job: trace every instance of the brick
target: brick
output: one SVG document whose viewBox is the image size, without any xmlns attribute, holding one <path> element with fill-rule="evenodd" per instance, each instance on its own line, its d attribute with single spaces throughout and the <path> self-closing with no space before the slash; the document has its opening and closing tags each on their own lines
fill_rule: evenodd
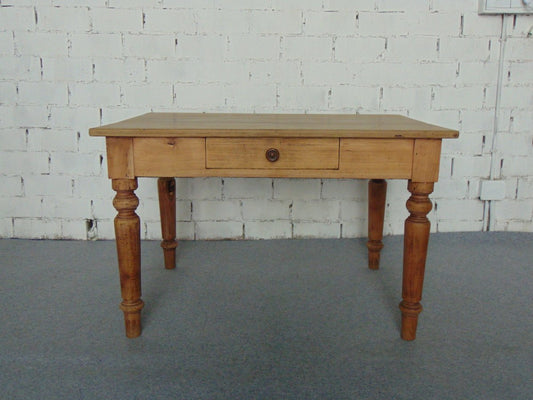
<svg viewBox="0 0 533 400">
<path fill-rule="evenodd" d="M 325 37 L 309 37 L 303 36 L 289 37 L 291 36 L 283 38 L 281 49 L 283 59 L 292 60 L 311 60 L 315 61 L 322 60 L 331 60 L 333 55 L 333 42 L 331 38 Z"/>
<path fill-rule="evenodd" d="M 42 205 L 43 215 L 45 215 L 49 218 L 89 218 L 91 214 L 90 200 L 86 199 L 80 199 L 56 197 L 57 198 L 45 197 L 44 196 Z"/>
<path fill-rule="evenodd" d="M 134 8 L 143 7 L 147 8 L 156 7 L 161 5 L 161 0 L 104 0 L 109 3 L 109 7 L 116 8 Z M 103 0 L 92 0 L 95 1 L 105 1 Z M 67 0 L 61 0 L 64 1 L 69 1 Z M 77 0 L 80 1 L 82 0 Z"/>
<path fill-rule="evenodd" d="M 106 176 L 78 176 L 70 178 L 74 181 L 73 190 L 73 196 L 79 198 L 102 199 L 109 201 L 114 197 L 115 193 L 111 187 L 111 182 Z"/>
<path fill-rule="evenodd" d="M 38 57 L 22 56 L 3 56 L 0 65 L 0 75 L 5 79 L 41 80 L 41 71 L 40 60 Z"/>
<path fill-rule="evenodd" d="M 493 128 L 494 118 L 494 110 L 461 110 L 461 131 L 468 132 L 491 132 Z"/>
<path fill-rule="evenodd" d="M 431 102 L 431 90 L 429 87 L 415 88 L 385 87 L 383 90 L 383 94 L 382 105 L 383 109 L 388 111 L 393 110 L 412 110 L 421 106 L 428 108 Z"/>
<path fill-rule="evenodd" d="M 26 218 L 33 217 L 40 218 L 43 216 L 42 211 L 42 199 L 34 197 L 32 198 L 22 197 L 0 197 L 0 218 L 12 217 L 15 218 Z"/>
<path fill-rule="evenodd" d="M 489 39 L 485 38 L 478 38 L 462 37 L 458 38 L 454 37 L 444 37 L 440 39 L 440 44 L 439 55 L 441 59 L 450 60 L 460 60 L 461 62 L 470 61 L 478 61 L 488 60 L 490 55 Z"/>
<path fill-rule="evenodd" d="M 50 153 L 50 172 L 53 174 L 80 175 L 84 176 L 97 175 L 100 173 L 100 158 L 98 154 L 88 154 L 60 152 Z"/>
<path fill-rule="evenodd" d="M 321 198 L 329 200 L 336 199 L 350 199 L 366 201 L 367 197 L 367 182 L 363 180 L 343 179 L 323 179 Z"/>
<path fill-rule="evenodd" d="M 180 179 L 176 179 L 176 194 L 178 199 L 191 200 L 199 199 L 200 200 L 210 200 L 221 199 L 222 191 L 222 182 L 220 178 L 196 178 L 192 179 L 188 178 L 182 178 Z"/>
<path fill-rule="evenodd" d="M 454 11 L 459 12 L 464 12 L 465 8 L 465 4 L 464 0 L 433 0 L 431 6 L 431 10 L 435 11 L 444 12 L 450 12 Z"/>
<path fill-rule="evenodd" d="M 355 73 L 353 70 L 353 66 L 347 63 L 329 62 L 322 62 L 318 63 L 312 62 L 307 62 L 302 65 L 302 74 L 304 85 L 308 86 L 321 85 L 348 85 L 353 83 Z"/>
<path fill-rule="evenodd" d="M 340 205 L 339 201 L 333 200 L 325 200 L 307 201 L 297 200 L 293 202 L 292 213 L 292 218 L 296 221 L 311 221 L 334 222 L 339 221 L 340 209 Z"/>
<path fill-rule="evenodd" d="M 521 200 L 525 199 L 529 199 L 533 198 L 533 178 L 531 177 L 523 177 L 525 178 L 520 178 L 518 179 L 517 190 L 517 198 Z"/>
<path fill-rule="evenodd" d="M 405 13 L 373 12 L 360 12 L 358 15 L 358 33 L 362 36 L 371 36 L 384 37 L 406 35 L 409 33 L 409 29 L 412 22 Z"/>
<path fill-rule="evenodd" d="M 35 29 L 35 15 L 33 7 L 6 7 L 2 5 L 0 9 L 0 30 L 15 31 L 30 31 Z"/>
<path fill-rule="evenodd" d="M 459 75 L 457 79 L 457 84 L 470 85 L 493 85 L 498 79 L 498 64 L 494 62 L 462 62 L 459 66 Z"/>
<path fill-rule="evenodd" d="M 349 37 L 350 38 L 338 37 L 335 42 L 335 60 L 345 62 L 355 62 L 374 61 L 381 57 L 385 51 L 386 40 L 382 38 L 361 38 L 357 37 L 353 38 Z"/>
<path fill-rule="evenodd" d="M 513 176 L 518 177 L 525 177 L 533 175 L 533 158 L 530 156 L 526 157 L 507 157 L 504 159 L 503 166 L 501 169 L 501 173 L 503 177 L 509 177 Z"/>
<path fill-rule="evenodd" d="M 44 151 L 48 152 L 53 151 L 60 151 L 75 152 L 78 148 L 77 133 L 71 130 L 51 129 L 34 128 L 28 130 L 27 139 L 27 147 L 29 151 Z"/>
<path fill-rule="evenodd" d="M 533 60 L 533 41 L 529 38 L 524 38 L 510 38 L 507 40 L 506 49 L 505 53 L 506 61 L 529 61 Z"/>
<path fill-rule="evenodd" d="M 490 174 L 490 156 L 479 156 L 475 157 L 469 156 L 459 157 L 461 156 L 455 156 L 453 162 L 453 172 L 452 176 L 455 178 L 474 177 L 488 178 Z"/>
<path fill-rule="evenodd" d="M 415 11 L 419 13 L 422 13 L 428 10 L 428 2 L 424 0 L 376 0 L 376 7 L 378 11 L 403 11 L 401 12 Z"/>
<path fill-rule="evenodd" d="M 142 221 L 156 221 L 160 224 L 160 211 L 159 202 L 157 198 L 151 199 L 144 198 L 139 192 L 137 192 L 140 202 L 137 212 L 140 217 Z M 191 201 L 176 201 L 176 221 L 191 221 Z M 157 190 L 153 191 L 157 194 Z"/>
<path fill-rule="evenodd" d="M 341 86 L 338 86 L 331 89 L 331 94 L 330 107 L 333 109 L 347 109 L 359 111 L 369 111 L 379 109 L 379 89 L 374 87 Z"/>
<path fill-rule="evenodd" d="M 367 237 L 368 233 L 367 228 L 367 221 L 363 219 L 358 221 L 342 221 L 341 228 L 341 238 L 354 238 Z"/>
<path fill-rule="evenodd" d="M 90 14 L 92 21 L 92 30 L 95 32 L 140 32 L 143 28 L 143 14 L 140 9 L 126 9 L 122 8 L 118 9 L 108 8 L 93 8 L 90 10 Z"/>
<path fill-rule="evenodd" d="M 439 221 L 452 219 L 453 220 L 468 220 L 481 221 L 483 218 L 484 202 L 480 200 L 468 200 L 462 199 L 460 200 L 442 200 L 437 203 L 436 213 Z"/>
<path fill-rule="evenodd" d="M 342 222 L 346 221 L 363 220 L 367 219 L 368 213 L 368 201 L 349 200 L 347 199 L 340 202 L 340 221 Z"/>
<path fill-rule="evenodd" d="M 465 12 L 464 15 L 464 26 L 463 31 L 464 35 L 471 36 L 486 36 L 499 37 L 501 33 L 501 18 L 489 17 L 477 14 L 477 12 Z"/>
<path fill-rule="evenodd" d="M 183 108 L 205 110 L 205 108 L 221 108 L 225 105 L 228 94 L 228 89 L 216 84 L 209 85 L 207 84 L 185 84 L 179 85 L 174 85 L 175 98 L 175 104 Z"/>
<path fill-rule="evenodd" d="M 172 88 L 170 85 L 150 83 L 152 84 L 134 85 L 126 85 L 122 88 L 123 94 L 123 103 L 128 106 L 142 106 L 151 107 L 170 106 L 173 102 L 173 97 Z"/>
<path fill-rule="evenodd" d="M 226 52 L 227 38 L 222 35 L 179 35 L 176 50 L 176 56 L 180 58 L 186 58 L 206 60 L 222 60 Z"/>
<path fill-rule="evenodd" d="M 84 240 L 88 239 L 87 227 L 86 223 L 86 219 L 60 219 L 61 229 L 61 239 L 80 240 Z"/>
<path fill-rule="evenodd" d="M 504 133 L 498 137 L 497 150 L 500 154 L 504 155 L 504 160 L 508 158 L 512 158 L 516 156 L 533 156 L 533 132 L 528 134 L 514 134 Z"/>
<path fill-rule="evenodd" d="M 514 132 L 530 132 L 531 126 L 533 126 L 533 110 L 529 109 L 530 110 L 523 110 L 514 109 L 512 112 L 511 130 Z"/>
<path fill-rule="evenodd" d="M 340 238 L 340 223 L 330 223 L 308 222 L 298 222 L 293 224 L 293 238 Z"/>
<path fill-rule="evenodd" d="M 44 105 L 19 105 L 14 107 L 12 111 L 12 117 L 15 122 L 16 120 L 19 127 L 45 127 L 48 125 L 49 117 L 49 112 L 48 108 Z"/>
<path fill-rule="evenodd" d="M 375 0 L 359 0 L 355 4 L 353 0 L 323 0 L 323 7 L 325 11 L 353 11 L 354 9 L 358 11 L 375 11 Z"/>
<path fill-rule="evenodd" d="M 86 58 L 56 57 L 42 57 L 42 74 L 43 80 L 59 82 L 69 81 L 88 82 L 93 79 L 93 69 L 91 60 Z"/>
<path fill-rule="evenodd" d="M 25 195 L 30 197 L 43 196 L 57 196 L 63 198 L 72 196 L 72 178 L 67 176 L 47 175 L 26 175 L 24 178 Z"/>
<path fill-rule="evenodd" d="M 190 10 L 155 9 L 144 9 L 144 31 L 150 33 L 163 33 L 168 34 L 171 32 L 175 33 L 179 32 L 188 33 L 195 33 L 197 29 L 193 12 Z"/>
<path fill-rule="evenodd" d="M 0 197 L 4 197 L 23 196 L 23 178 L 19 176 L 2 176 L 1 180 L 2 182 L 2 190 L 0 193 Z"/>
<path fill-rule="evenodd" d="M 490 132 L 482 133 L 471 133 L 462 131 L 458 139 L 450 140 L 444 140 L 442 150 L 444 153 L 451 154 L 457 154 L 477 156 L 481 155 L 491 146 L 490 140 L 487 136 Z"/>
<path fill-rule="evenodd" d="M 167 82 L 176 83 L 174 82 L 195 84 L 202 83 L 241 83 L 249 78 L 246 68 L 243 62 L 231 61 L 233 62 L 211 61 L 207 61 L 200 64 L 198 61 L 184 60 L 175 61 L 159 60 L 149 60 L 147 64 L 147 73 L 149 81 Z"/>
<path fill-rule="evenodd" d="M 278 59 L 280 48 L 280 41 L 279 37 L 273 36 L 264 36 L 249 35 L 245 36 L 230 36 L 228 40 L 228 51 L 227 55 L 229 59 L 248 59 L 267 60 Z"/>
<path fill-rule="evenodd" d="M 161 230 L 160 223 L 155 221 L 147 221 L 142 223 L 144 228 L 145 229 L 141 228 L 142 240 L 154 240 L 161 241 Z M 178 222 L 176 225 L 176 235 L 177 240 L 195 240 L 195 224 L 192 222 Z M 111 239 L 114 239 L 114 234 L 112 234 Z"/>
<path fill-rule="evenodd" d="M 13 33 L 11 32 L 0 32 L 0 55 L 13 55 L 14 53 L 14 48 Z"/>
<path fill-rule="evenodd" d="M 199 10 L 195 13 L 197 17 L 199 33 L 220 34 L 242 34 L 250 32 L 250 12 L 243 10 L 228 10 L 225 5 L 223 9 L 215 9 Z"/>
<path fill-rule="evenodd" d="M 447 220 L 442 221 L 440 219 L 437 223 L 438 232 L 461 232 L 478 231 L 482 231 L 483 227 L 483 221 L 473 221 L 467 220 L 465 221 Z"/>
<path fill-rule="evenodd" d="M 124 54 L 127 56 L 132 56 L 146 58 L 162 59 L 168 57 L 173 57 L 175 53 L 175 38 L 171 35 L 134 35 L 126 34 L 124 37 Z"/>
<path fill-rule="evenodd" d="M 530 110 L 533 105 L 533 85 L 531 86 L 526 86 L 504 87 L 501 94 L 501 107 L 517 108 L 528 109 Z"/>
<path fill-rule="evenodd" d="M 270 11 L 272 10 L 262 11 L 258 11 L 254 10 L 250 12 L 250 32 L 262 34 L 297 34 L 302 32 L 302 12 L 298 10 Z"/>
<path fill-rule="evenodd" d="M 27 134 L 25 129 L 16 128 L 12 128 L 0 129 L 0 149 L 3 151 L 25 151 L 27 148 Z"/>
<path fill-rule="evenodd" d="M 54 220 L 38 218 L 14 218 L 14 231 L 13 236 L 14 238 L 39 239 L 61 239 L 61 226 L 59 220 Z"/>
<path fill-rule="evenodd" d="M 82 32 L 88 32 L 91 28 L 89 11 L 88 8 L 82 7 L 36 7 L 37 21 L 37 26 L 39 30 L 44 31 Z"/>
<path fill-rule="evenodd" d="M 0 218 L 0 238 L 9 238 L 13 237 L 13 219 L 11 218 Z"/>
<path fill-rule="evenodd" d="M 49 172 L 48 157 L 48 153 L 40 152 L 0 151 L 0 169 L 3 175 L 16 175 L 18 176 L 27 172 L 37 174 L 45 174 Z"/>
<path fill-rule="evenodd" d="M 113 219 L 117 215 L 117 211 L 114 208 L 111 200 L 114 196 L 114 193 L 112 196 L 106 199 L 91 199 L 92 205 L 91 212 L 91 216 L 99 220 L 104 219 Z"/>
<path fill-rule="evenodd" d="M 450 85 L 454 83 L 456 79 L 457 64 L 449 62 L 441 63 L 410 63 L 406 62 L 398 63 L 391 63 L 379 62 L 361 64 L 356 71 L 354 83 L 361 85 L 368 85 L 368 82 L 379 82 L 380 85 L 397 85 L 399 81 L 406 86 L 420 86 L 433 85 L 436 81 L 441 85 Z"/>
<path fill-rule="evenodd" d="M 15 104 L 17 101 L 17 87 L 15 83 L 13 82 L 0 82 L 0 104 Z"/>
<path fill-rule="evenodd" d="M 300 80 L 301 79 L 300 72 L 300 63 L 297 61 L 286 61 L 282 62 L 272 61 L 253 61 L 245 64 L 239 63 L 235 63 L 245 68 L 245 72 L 249 79 L 253 82 L 284 83 L 293 82 Z"/>
<path fill-rule="evenodd" d="M 75 127 L 84 134 L 86 134 L 89 127 L 98 126 L 100 119 L 100 114 L 98 108 L 99 104 L 95 104 L 90 107 L 81 107 L 77 106 L 71 107 L 51 107 L 50 120 L 46 126 L 48 128 L 64 128 L 71 129 Z M 99 140 L 94 138 L 91 140 Z"/>
<path fill-rule="evenodd" d="M 310 110 L 323 109 L 327 106 L 328 93 L 328 89 L 324 87 L 300 86 L 281 86 L 279 89 L 279 96 L 278 101 L 279 106 L 285 109 L 302 110 Z"/>
<path fill-rule="evenodd" d="M 460 88 L 454 87 L 438 87 L 434 88 L 435 98 L 432 105 L 433 109 L 479 109 L 483 108 L 484 102 L 484 91 L 482 87 L 464 87 Z"/>
<path fill-rule="evenodd" d="M 118 85 L 109 83 L 100 83 L 93 82 L 89 83 L 73 83 L 69 84 L 70 96 L 69 105 L 85 105 L 87 106 L 92 105 L 97 107 L 117 105 L 120 104 L 120 88 Z"/>
<path fill-rule="evenodd" d="M 203 239 L 243 239 L 243 222 L 225 221 L 206 221 L 204 222 L 196 222 L 196 239 L 202 240 Z"/>
<path fill-rule="evenodd" d="M 237 198 L 240 199 L 257 199 L 272 198 L 272 179 L 268 178 L 257 178 L 253 179 L 247 178 L 224 178 L 223 184 L 224 182 L 223 190 L 224 198 L 231 199 Z"/>
<path fill-rule="evenodd" d="M 437 46 L 437 39 L 434 37 L 416 37 L 411 36 L 407 37 L 392 37 L 387 40 L 387 49 L 383 56 L 387 60 L 398 61 L 436 61 L 438 57 Z"/>
<path fill-rule="evenodd" d="M 408 24 L 408 33 L 412 35 L 422 35 L 446 37 L 449 36 L 456 36 L 460 34 L 461 24 L 461 15 L 458 13 L 422 13 L 424 14 L 409 13 Z"/>
<path fill-rule="evenodd" d="M 434 190 L 432 198 L 436 200 L 445 199 L 463 199 L 467 198 L 469 190 L 469 185 L 467 180 L 463 178 L 464 179 L 440 179 L 438 183 L 434 185 Z"/>
<path fill-rule="evenodd" d="M 38 55 L 41 57 L 48 56 L 67 56 L 68 52 L 68 42 L 66 33 L 62 32 L 15 32 L 15 39 L 16 55 L 27 55 L 31 56 Z"/>
<path fill-rule="evenodd" d="M 250 85 L 233 86 L 228 89 L 226 104 L 231 107 L 234 107 L 238 109 L 242 109 L 248 105 L 260 105 L 261 107 L 274 108 L 277 102 L 277 87 L 273 84 L 267 86 L 263 85 L 248 84 Z"/>
<path fill-rule="evenodd" d="M 145 80 L 145 64 L 143 60 L 131 57 L 126 57 L 122 59 L 114 58 L 100 58 L 94 60 L 94 75 L 96 81 L 103 82 L 140 82 Z"/>
<path fill-rule="evenodd" d="M 261 220 L 259 221 L 271 220 L 269 221 L 284 219 L 286 220 L 290 218 L 292 203 L 290 200 L 275 200 L 267 199 L 269 200 L 261 199 L 255 200 L 251 199 L 247 199 L 242 201 L 242 212 L 244 220 L 248 221 L 251 220 Z"/>
<path fill-rule="evenodd" d="M 353 35 L 357 32 L 356 23 L 356 14 L 355 10 L 351 11 L 345 11 L 340 12 L 334 11 L 322 11 L 318 12 L 312 11 L 306 12 L 304 15 L 305 24 L 304 25 L 304 33 L 307 35 L 322 35 L 331 36 L 336 35 L 340 36 Z"/>
<path fill-rule="evenodd" d="M 48 105 L 52 104 L 57 105 L 66 105 L 68 101 L 68 96 L 67 85 L 64 83 L 55 82 L 51 83 L 45 82 L 21 82 L 18 84 L 19 94 L 18 98 L 20 104 L 35 105 L 43 104 Z"/>
<path fill-rule="evenodd" d="M 528 200 L 507 200 L 495 201 L 493 210 L 494 216 L 497 220 L 516 220 L 531 221 L 533 217 L 533 200 L 532 199 Z"/>
<path fill-rule="evenodd" d="M 199 200 L 193 202 L 193 219 L 196 221 L 205 221 L 212 220 L 216 221 L 237 220 L 242 220 L 241 213 L 241 208 L 240 201 L 234 200 L 215 201 L 211 200 Z"/>
<path fill-rule="evenodd" d="M 97 33 L 87 34 L 81 34 L 77 33 L 70 36 L 71 47 L 70 54 L 71 57 L 120 57 L 122 54 L 122 39 L 120 34 Z"/>
<path fill-rule="evenodd" d="M 304 200 L 311 199 L 320 199 L 321 183 L 319 179 L 274 179 L 274 199 L 280 199 L 295 200 L 300 199 Z"/>
<path fill-rule="evenodd" d="M 289 239 L 292 235 L 292 224 L 287 221 L 260 221 L 262 222 L 246 221 L 244 228 L 244 235 L 245 239 Z"/>
<path fill-rule="evenodd" d="M 508 82 L 518 85 L 527 83 L 529 84 L 533 83 L 533 74 L 530 72 L 533 71 L 533 62 L 523 62 L 519 63 L 515 62 L 511 63 L 508 70 Z"/>
<path fill-rule="evenodd" d="M 196 0 L 192 4 L 190 0 L 162 0 L 162 4 L 163 8 L 201 8 L 199 9 L 205 8 L 209 8 L 214 7 L 213 0 Z M 120 0 L 123 1 L 129 1 L 127 0 Z"/>
</svg>

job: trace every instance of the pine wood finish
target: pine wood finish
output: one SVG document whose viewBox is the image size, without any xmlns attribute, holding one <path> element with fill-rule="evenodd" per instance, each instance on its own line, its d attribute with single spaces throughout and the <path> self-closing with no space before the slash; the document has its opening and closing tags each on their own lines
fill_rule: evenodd
<svg viewBox="0 0 533 400">
<path fill-rule="evenodd" d="M 176 208 L 175 177 L 207 177 L 353 178 L 369 180 L 369 207 L 368 246 L 369 268 L 378 270 L 382 243 L 387 184 L 385 179 L 406 179 L 411 196 L 406 204 L 410 214 L 405 223 L 402 298 L 400 305 L 402 316 L 401 337 L 407 341 L 415 338 L 419 313 L 430 228 L 427 216 L 432 207 L 429 196 L 438 177 L 442 138 L 457 138 L 459 132 L 396 115 L 329 115 L 149 113 L 117 123 L 90 129 L 90 136 L 106 136 L 108 173 L 116 194 L 113 203 L 118 212 L 115 221 L 116 240 L 126 331 L 128 337 L 140 336 L 141 330 L 140 313 L 144 303 L 141 299 L 140 236 L 140 221 L 135 211 L 139 202 L 134 192 L 137 187 L 137 177 L 157 177 L 165 264 L 166 269 L 175 268 L 176 232 L 175 226 Z"/>
<path fill-rule="evenodd" d="M 387 182 L 382 179 L 373 179 L 369 181 L 368 188 L 368 240 L 367 244 L 368 252 L 368 267 L 375 270 L 379 269 L 380 252 L 384 245 L 382 241 L 383 237 L 383 229 L 386 199 Z"/>
</svg>

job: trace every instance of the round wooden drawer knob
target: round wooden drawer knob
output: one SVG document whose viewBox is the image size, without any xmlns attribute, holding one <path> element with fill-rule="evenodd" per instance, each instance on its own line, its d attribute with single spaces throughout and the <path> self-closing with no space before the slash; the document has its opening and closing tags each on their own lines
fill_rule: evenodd
<svg viewBox="0 0 533 400">
<path fill-rule="evenodd" d="M 278 150 L 274 148 L 271 148 L 267 150 L 265 154 L 268 161 L 273 162 L 277 161 L 278 160 L 280 155 Z"/>
</svg>

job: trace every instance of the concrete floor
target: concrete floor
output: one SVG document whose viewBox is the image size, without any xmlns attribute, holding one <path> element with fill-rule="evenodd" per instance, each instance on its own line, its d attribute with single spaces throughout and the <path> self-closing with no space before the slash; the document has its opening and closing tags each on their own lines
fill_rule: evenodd
<svg viewBox="0 0 533 400">
<path fill-rule="evenodd" d="M 0 400 L 25 399 L 483 399 L 533 399 L 533 234 L 503 233 L 432 234 L 417 340 L 409 343 L 399 339 L 402 236 L 385 237 L 381 271 L 367 270 L 365 240 L 196 241 L 180 243 L 177 270 L 163 270 L 161 251 L 157 242 L 142 243 L 144 322 L 143 336 L 132 340 L 124 337 L 114 242 L 0 240 L 0 291 L 2 303 L 0 330 Z"/>
</svg>

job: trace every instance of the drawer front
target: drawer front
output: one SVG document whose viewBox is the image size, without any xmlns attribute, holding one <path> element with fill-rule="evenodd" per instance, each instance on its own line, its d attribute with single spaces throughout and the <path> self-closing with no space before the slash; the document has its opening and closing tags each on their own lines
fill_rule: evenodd
<svg viewBox="0 0 533 400">
<path fill-rule="evenodd" d="M 339 139 L 335 138 L 318 139 L 310 138 L 206 138 L 206 168 L 211 169 L 295 169 L 338 169 L 339 163 Z"/>
<path fill-rule="evenodd" d="M 414 141 L 411 139 L 348 139 L 342 138 L 340 145 L 340 169 L 341 175 L 356 178 L 362 178 L 407 179 L 411 178 L 413 159 Z"/>
<path fill-rule="evenodd" d="M 166 176 L 198 176 L 205 168 L 205 138 L 134 138 L 133 141 L 135 172 L 136 176 L 153 176 L 157 177 Z"/>
</svg>

